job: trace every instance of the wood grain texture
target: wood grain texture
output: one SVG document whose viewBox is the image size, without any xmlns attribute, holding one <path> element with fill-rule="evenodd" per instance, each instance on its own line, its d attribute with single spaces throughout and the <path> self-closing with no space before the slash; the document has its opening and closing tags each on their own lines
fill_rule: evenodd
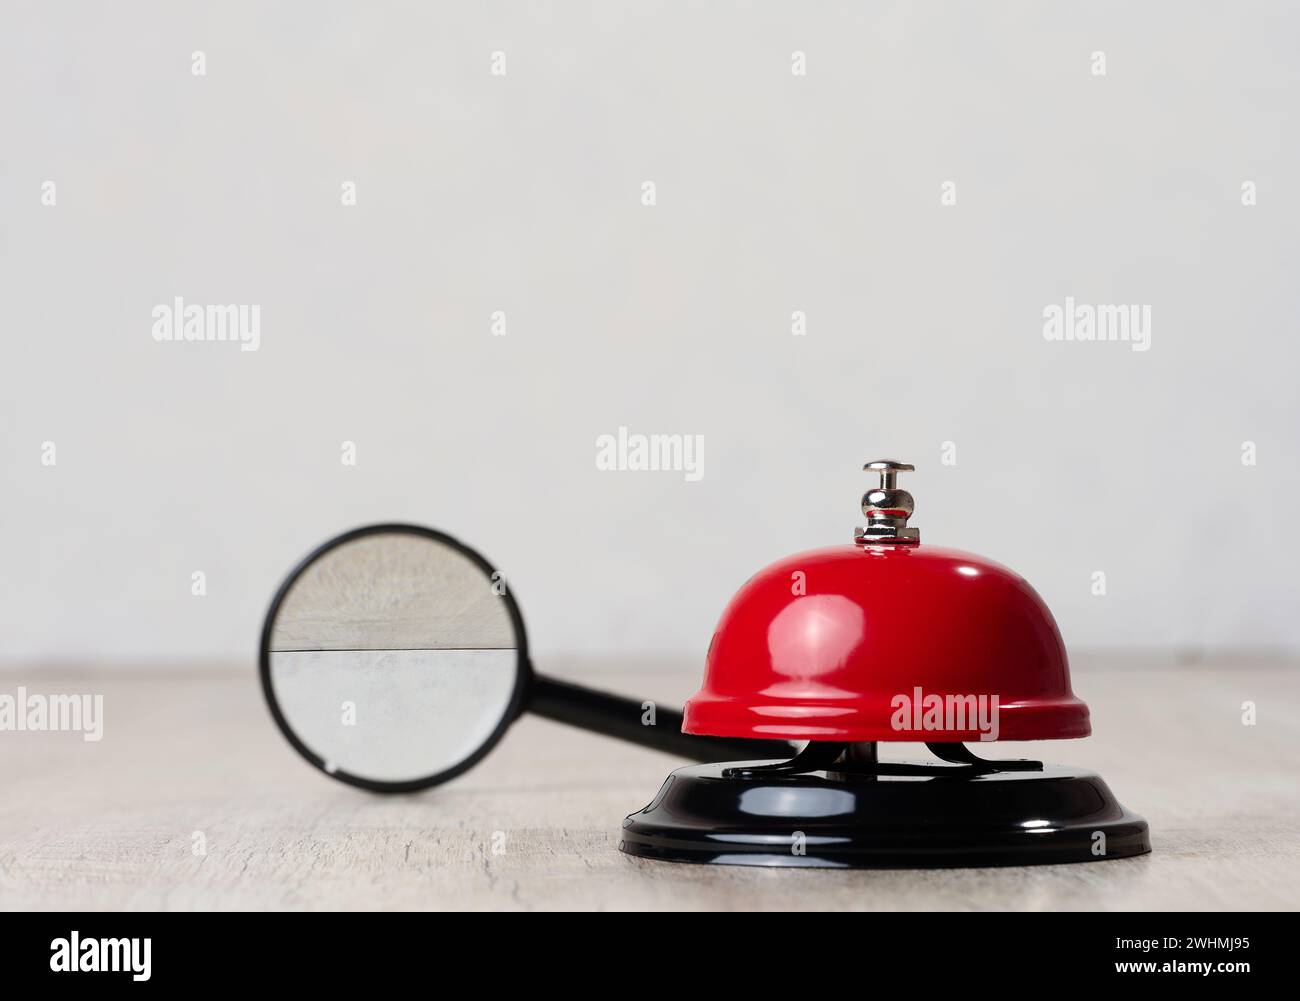
<svg viewBox="0 0 1300 1001">
<path fill-rule="evenodd" d="M 690 866 L 633 859 L 616 851 L 621 818 L 649 800 L 677 760 L 538 719 L 521 719 L 486 761 L 448 786 L 410 797 L 383 798 L 336 784 L 297 759 L 270 722 L 252 671 L 196 675 L 0 674 L 0 688 L 105 694 L 105 736 L 97 745 L 70 734 L 0 733 L 5 759 L 4 797 L 0 801 L 0 905 L 6 908 L 323 909 L 1026 909 L 1294 909 L 1300 901 L 1300 811 L 1295 780 L 1300 699 L 1295 668 L 1226 663 L 1177 669 L 1113 659 L 1075 667 L 1075 689 L 1092 707 L 1096 735 L 1079 741 L 999 745 L 987 754 L 1036 757 L 1099 770 L 1122 801 L 1150 821 L 1155 854 L 1134 860 L 1030 868 L 884 871 L 781 870 Z M 614 690 L 678 704 L 694 690 L 699 672 L 687 669 L 578 679 Z M 1258 725 L 1242 726 L 1241 704 L 1248 699 L 1258 704 Z M 889 753 L 920 757 L 917 745 L 895 745 Z M 191 852 L 196 830 L 206 838 L 206 856 Z"/>
</svg>

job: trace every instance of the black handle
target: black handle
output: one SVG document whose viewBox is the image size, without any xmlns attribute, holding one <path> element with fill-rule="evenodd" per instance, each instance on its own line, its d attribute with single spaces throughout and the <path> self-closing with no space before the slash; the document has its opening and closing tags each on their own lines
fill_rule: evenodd
<svg viewBox="0 0 1300 1001">
<path fill-rule="evenodd" d="M 683 717 L 680 711 L 655 705 L 655 725 L 642 725 L 642 702 L 535 674 L 528 710 L 543 717 L 700 762 L 787 758 L 793 753 L 792 745 L 784 741 L 700 736 L 681 733 Z"/>
</svg>

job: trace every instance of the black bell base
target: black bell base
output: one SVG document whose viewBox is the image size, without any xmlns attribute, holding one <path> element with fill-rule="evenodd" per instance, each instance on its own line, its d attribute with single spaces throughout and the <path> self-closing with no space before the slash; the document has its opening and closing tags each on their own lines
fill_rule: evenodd
<svg viewBox="0 0 1300 1001">
<path fill-rule="evenodd" d="M 1052 766 L 1036 771 L 986 771 L 974 775 L 968 768 L 940 766 L 925 770 L 934 774 L 857 774 L 823 770 L 798 774 L 723 774 L 738 762 L 684 767 L 673 772 L 650 805 L 624 819 L 620 851 L 644 858 L 693 863 L 800 867 L 913 868 L 1055 864 L 1125 858 L 1150 852 L 1147 822 L 1122 807 L 1097 773 Z"/>
</svg>

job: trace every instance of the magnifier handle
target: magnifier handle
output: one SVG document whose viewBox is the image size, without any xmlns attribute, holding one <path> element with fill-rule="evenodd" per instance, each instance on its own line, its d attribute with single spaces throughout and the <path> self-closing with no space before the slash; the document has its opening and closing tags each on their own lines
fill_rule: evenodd
<svg viewBox="0 0 1300 1001">
<path fill-rule="evenodd" d="M 642 720 L 645 710 L 641 701 L 606 693 L 535 674 L 529 710 L 543 717 L 700 762 L 787 758 L 793 753 L 792 745 L 785 741 L 711 737 L 681 733 L 683 719 L 681 711 L 655 705 L 655 725 L 643 725 Z"/>
</svg>

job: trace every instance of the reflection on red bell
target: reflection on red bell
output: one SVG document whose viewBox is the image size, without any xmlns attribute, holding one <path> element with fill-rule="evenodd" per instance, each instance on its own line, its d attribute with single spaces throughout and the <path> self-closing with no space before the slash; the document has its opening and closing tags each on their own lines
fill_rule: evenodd
<svg viewBox="0 0 1300 1001">
<path fill-rule="evenodd" d="M 896 471 L 912 467 L 879 461 L 883 484 L 862 499 L 868 522 L 855 543 L 809 551 L 775 562 L 748 580 L 724 611 L 708 651 L 704 686 L 686 705 L 684 730 L 689 733 L 737 737 L 864 741 L 948 741 L 1060 739 L 1090 734 L 1088 707 L 1071 692 L 1066 651 L 1050 611 L 1026 580 L 995 562 L 960 551 L 920 545 L 918 530 L 905 525 L 913 510 L 912 495 L 893 486 Z"/>
<path fill-rule="evenodd" d="M 683 731 L 756 742 L 780 738 L 808 742 L 792 759 L 692 766 L 673 771 L 650 804 L 625 819 L 620 849 L 636 856 L 673 861 L 774 866 L 930 866 L 1056 863 L 1131 857 L 1151 851 L 1146 821 L 1122 807 L 1099 775 L 1029 760 L 991 760 L 974 755 L 965 742 L 1073 738 L 1090 734 L 1089 710 L 1072 692 L 1064 646 L 1049 609 L 1025 580 L 997 563 L 964 552 L 921 545 L 918 530 L 908 525 L 915 501 L 895 480 L 910 465 L 882 459 L 865 465 L 882 480 L 861 499 L 868 523 L 855 533 L 855 543 L 806 552 L 774 563 L 748 580 L 724 612 L 708 651 L 704 686 L 685 706 Z M 880 761 L 877 745 L 920 740 L 942 763 Z"/>
</svg>

